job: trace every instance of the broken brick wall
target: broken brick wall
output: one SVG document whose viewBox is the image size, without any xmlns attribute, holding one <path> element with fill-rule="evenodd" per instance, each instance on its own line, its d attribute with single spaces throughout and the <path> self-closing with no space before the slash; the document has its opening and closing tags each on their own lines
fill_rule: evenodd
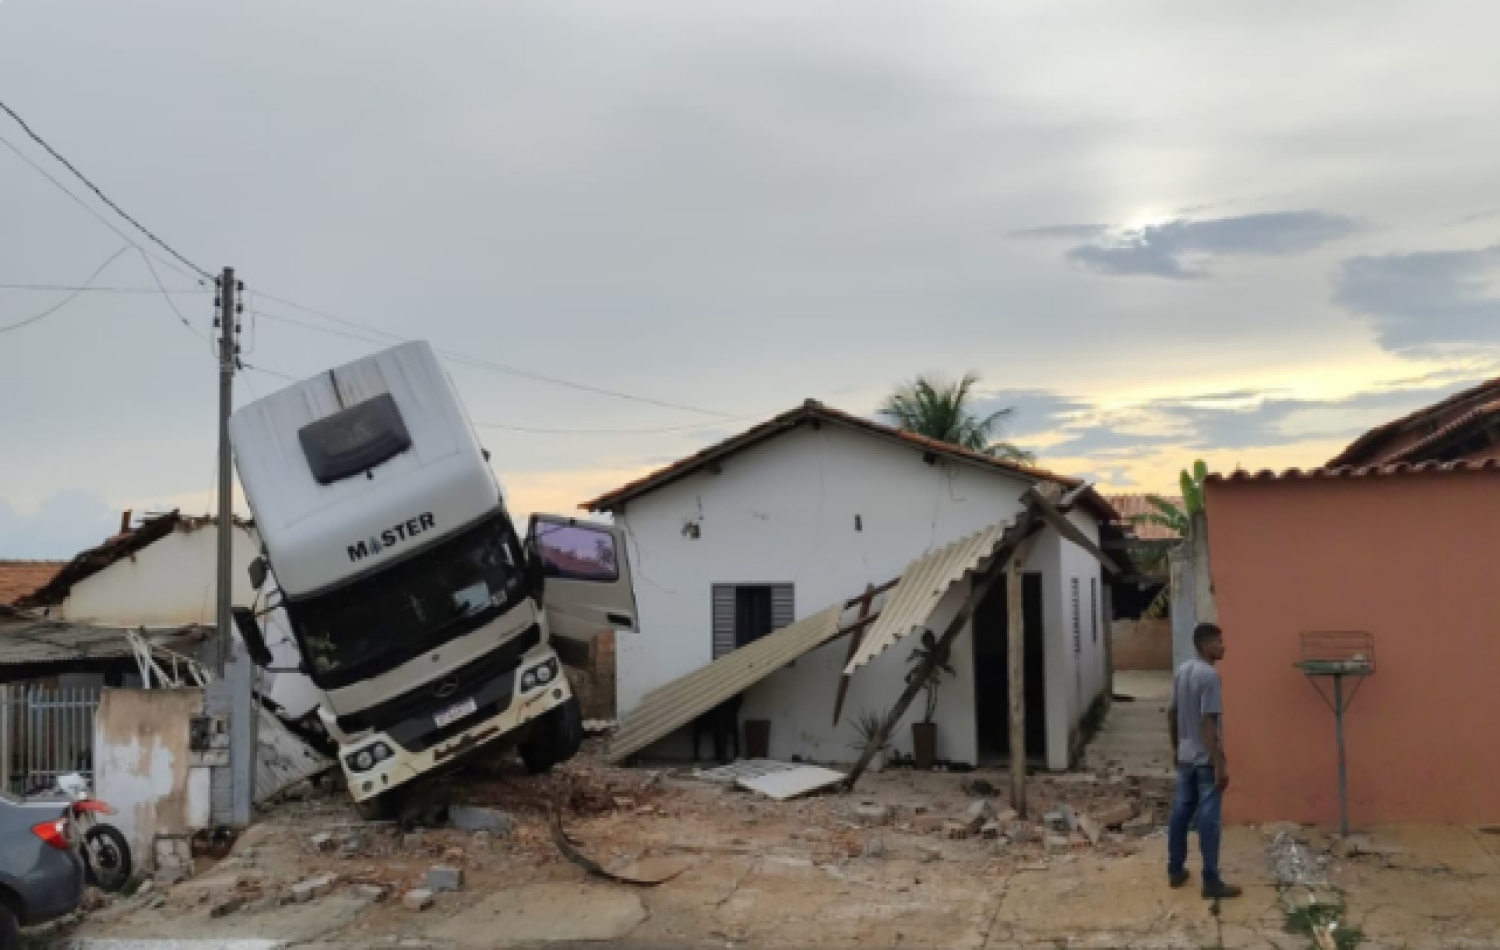
<svg viewBox="0 0 1500 950">
<path fill-rule="evenodd" d="M 615 688 L 616 680 L 616 654 L 615 633 L 611 630 L 598 634 L 590 644 L 586 666 L 581 668 L 572 666 L 567 667 L 569 680 L 580 702 L 584 719 L 612 720 L 616 718 Z"/>
</svg>

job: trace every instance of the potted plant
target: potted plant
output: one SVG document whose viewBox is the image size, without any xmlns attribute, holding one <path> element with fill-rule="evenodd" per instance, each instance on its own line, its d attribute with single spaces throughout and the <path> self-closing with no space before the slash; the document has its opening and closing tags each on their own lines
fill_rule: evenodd
<svg viewBox="0 0 1500 950">
<path fill-rule="evenodd" d="M 915 768 L 930 771 L 936 764 L 936 725 L 934 721 L 939 690 L 945 676 L 956 675 L 949 662 L 947 647 L 940 649 L 933 632 L 925 630 L 918 645 L 912 651 L 908 661 L 914 666 L 905 675 L 908 685 L 925 672 L 926 678 L 923 684 L 925 707 L 922 721 L 912 723 L 913 745 Z"/>
<path fill-rule="evenodd" d="M 886 715 L 876 711 L 864 710 L 854 720 L 853 724 L 860 741 L 854 747 L 862 752 L 879 743 L 867 766 L 867 771 L 880 772 L 884 770 L 888 748 L 887 744 L 881 741 L 881 732 L 885 723 Z"/>
</svg>

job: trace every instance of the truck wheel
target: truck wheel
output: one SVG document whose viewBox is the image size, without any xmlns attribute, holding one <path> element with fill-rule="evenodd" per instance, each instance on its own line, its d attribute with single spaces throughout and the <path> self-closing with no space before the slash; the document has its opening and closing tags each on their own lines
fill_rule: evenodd
<svg viewBox="0 0 1500 950">
<path fill-rule="evenodd" d="M 0 950 L 17 950 L 20 941 L 18 924 L 15 917 L 9 908 L 0 903 Z"/>
<path fill-rule="evenodd" d="M 583 731 L 581 708 L 576 697 L 570 699 L 563 705 L 547 713 L 536 725 L 531 733 L 520 747 L 520 754 L 527 771 L 532 774 L 544 774 L 557 764 L 571 759 L 582 745 Z"/>
<path fill-rule="evenodd" d="M 391 821 L 397 818 L 400 802 L 396 792 L 387 792 L 371 798 L 356 802 L 355 807 L 358 814 L 363 821 L 372 822 Z"/>
</svg>

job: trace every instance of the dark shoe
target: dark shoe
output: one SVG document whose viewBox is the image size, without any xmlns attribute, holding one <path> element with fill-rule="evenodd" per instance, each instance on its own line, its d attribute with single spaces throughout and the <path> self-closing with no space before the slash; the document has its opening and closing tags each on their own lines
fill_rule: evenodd
<svg viewBox="0 0 1500 950">
<path fill-rule="evenodd" d="M 1190 879 L 1190 872 L 1185 869 L 1178 872 L 1169 872 L 1169 886 L 1175 889 L 1181 887 Z"/>
<path fill-rule="evenodd" d="M 1214 900 L 1231 899 L 1241 896 L 1242 888 L 1222 882 L 1211 884 L 1205 884 L 1202 891 L 1203 899 Z"/>
</svg>

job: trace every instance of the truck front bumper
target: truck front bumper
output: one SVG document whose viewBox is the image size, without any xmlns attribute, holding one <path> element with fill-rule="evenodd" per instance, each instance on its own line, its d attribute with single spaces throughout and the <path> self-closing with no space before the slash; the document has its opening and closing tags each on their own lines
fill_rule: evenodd
<svg viewBox="0 0 1500 950">
<path fill-rule="evenodd" d="M 573 698 L 561 661 L 545 643 L 525 654 L 520 665 L 510 674 L 482 686 L 469 695 L 455 695 L 434 701 L 433 707 L 383 731 L 373 731 L 339 748 L 339 756 L 351 795 L 357 802 L 370 799 L 396 788 L 421 775 L 446 766 L 479 747 L 503 738 L 518 740 L 524 736 L 523 728 Z"/>
</svg>

